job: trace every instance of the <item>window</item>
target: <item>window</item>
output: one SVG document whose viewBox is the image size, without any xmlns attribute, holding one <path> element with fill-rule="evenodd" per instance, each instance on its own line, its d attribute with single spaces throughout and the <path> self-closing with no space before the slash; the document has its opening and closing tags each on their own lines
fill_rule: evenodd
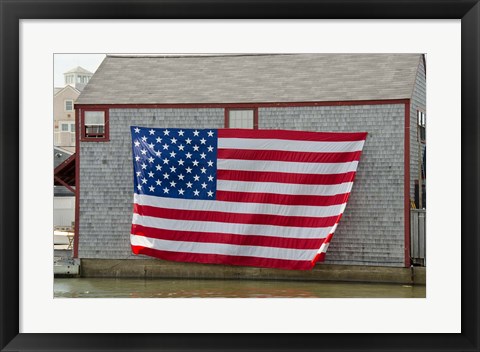
<svg viewBox="0 0 480 352">
<path fill-rule="evenodd" d="M 109 141 L 108 120 L 109 116 L 108 113 L 108 109 L 96 109 L 94 110 L 81 110 L 81 124 L 82 122 L 81 139 L 83 141 Z"/>
<path fill-rule="evenodd" d="M 426 208 L 426 188 L 425 181 L 422 182 L 422 192 L 421 205 L 420 203 L 419 184 L 418 180 L 415 180 L 415 188 L 414 193 L 415 201 L 415 205 L 417 209 L 422 209 Z"/>
<path fill-rule="evenodd" d="M 417 121 L 418 137 L 418 141 L 424 143 L 425 143 L 426 137 L 426 117 L 425 112 L 418 110 L 417 113 Z"/>
<path fill-rule="evenodd" d="M 75 131 L 75 123 L 70 122 L 66 121 L 61 121 L 60 124 L 61 132 L 70 132 L 74 133 Z"/>
<path fill-rule="evenodd" d="M 257 117 L 258 111 L 255 109 L 226 109 L 226 127 L 231 128 L 237 128 L 254 129 L 258 128 Z"/>
<path fill-rule="evenodd" d="M 105 113 L 102 111 L 85 111 L 85 136 L 87 137 L 100 138 L 104 138 L 105 117 Z"/>
<path fill-rule="evenodd" d="M 73 111 L 73 100 L 65 100 L 65 111 Z"/>
</svg>

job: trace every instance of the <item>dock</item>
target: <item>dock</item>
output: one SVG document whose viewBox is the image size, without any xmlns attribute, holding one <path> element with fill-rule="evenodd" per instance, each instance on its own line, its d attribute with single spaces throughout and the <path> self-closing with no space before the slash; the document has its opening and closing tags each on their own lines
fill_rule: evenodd
<svg viewBox="0 0 480 352">
<path fill-rule="evenodd" d="M 80 260 L 72 258 L 73 246 L 73 229 L 67 228 L 63 228 L 61 229 L 56 229 L 54 232 L 54 277 L 80 277 Z"/>
</svg>

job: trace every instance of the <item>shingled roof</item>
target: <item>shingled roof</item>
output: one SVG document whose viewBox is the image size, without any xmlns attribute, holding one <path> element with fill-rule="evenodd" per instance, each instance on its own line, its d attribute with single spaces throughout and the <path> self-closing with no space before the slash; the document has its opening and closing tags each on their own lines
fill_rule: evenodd
<svg viewBox="0 0 480 352">
<path fill-rule="evenodd" d="M 404 99 L 411 98 L 417 70 L 423 55 L 416 54 L 270 54 L 266 55 L 171 56 L 118 56 L 110 55 L 106 57 L 77 100 L 75 104 L 147 104 L 218 103 L 293 102 Z"/>
</svg>

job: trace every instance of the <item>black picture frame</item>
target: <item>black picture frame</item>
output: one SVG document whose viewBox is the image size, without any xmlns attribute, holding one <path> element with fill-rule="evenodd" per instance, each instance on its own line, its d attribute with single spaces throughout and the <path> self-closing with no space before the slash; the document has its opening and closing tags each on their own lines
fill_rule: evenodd
<svg viewBox="0 0 480 352">
<path fill-rule="evenodd" d="M 43 0 L 29 1 L 0 0 L 1 22 L 1 34 L 0 51 L 1 55 L 0 182 L 0 255 L 0 347 L 2 351 L 104 351 L 108 350 L 131 351 L 188 351 L 192 350 L 247 351 L 285 350 L 289 351 L 316 350 L 368 351 L 372 350 L 397 351 L 445 350 L 452 351 L 480 351 L 479 303 L 479 222 L 478 206 L 479 180 L 479 122 L 480 6 L 477 0 L 425 0 L 411 1 L 389 0 L 378 1 L 372 0 L 287 0 L 278 2 L 263 0 L 255 1 L 241 0 L 221 1 L 215 0 L 123 1 L 116 4 L 112 1 L 103 0 L 92 2 L 76 0 L 52 1 Z M 19 327 L 19 120 L 19 19 L 106 19 L 110 18 L 126 19 L 189 18 L 229 19 L 238 18 L 352 19 L 357 18 L 380 19 L 461 19 L 462 121 L 461 134 L 462 142 L 461 173 L 462 190 L 461 241 L 462 255 L 461 334 L 455 334 L 212 334 L 19 334 Z"/>
</svg>

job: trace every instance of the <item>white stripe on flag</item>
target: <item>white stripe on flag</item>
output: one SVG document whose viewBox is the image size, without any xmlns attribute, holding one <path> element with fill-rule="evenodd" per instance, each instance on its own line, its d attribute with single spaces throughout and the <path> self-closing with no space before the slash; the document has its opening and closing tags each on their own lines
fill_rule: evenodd
<svg viewBox="0 0 480 352">
<path fill-rule="evenodd" d="M 291 206 L 263 203 L 228 202 L 211 200 L 182 199 L 168 198 L 144 195 L 134 194 L 134 201 L 136 204 L 155 207 L 182 210 L 194 210 L 213 211 L 242 214 L 261 214 L 287 216 L 324 217 L 337 216 L 343 212 L 347 203 L 329 206 Z"/>
<path fill-rule="evenodd" d="M 327 249 L 328 249 L 329 243 L 325 243 L 326 242 L 322 243 L 322 244 L 319 250 L 318 249 L 318 253 L 326 253 Z"/>
<path fill-rule="evenodd" d="M 297 260 L 312 260 L 316 254 L 318 250 L 294 249 L 279 248 L 271 247 L 234 245 L 228 244 L 189 242 L 164 240 L 145 237 L 131 234 L 131 244 L 135 246 L 140 246 L 160 250 L 174 252 L 209 254 L 229 255 L 255 257 L 276 259 Z"/>
<path fill-rule="evenodd" d="M 307 141 L 265 139 L 241 138 L 218 138 L 218 149 L 239 149 L 262 150 L 298 151 L 301 152 L 348 152 L 361 151 L 364 144 L 364 140 L 360 141 L 339 142 L 331 141 L 327 142 Z"/>
<path fill-rule="evenodd" d="M 280 172 L 300 174 L 338 174 L 342 173 L 353 172 L 357 170 L 358 161 L 355 161 L 343 163 L 308 163 L 292 162 L 274 161 L 252 160 L 222 159 L 217 159 L 217 169 L 222 170 L 260 171 L 267 172 Z"/>
<path fill-rule="evenodd" d="M 276 183 L 262 182 L 262 183 L 243 181 L 217 180 L 217 190 L 253 193 L 270 193 L 277 194 L 300 195 L 311 195 L 328 196 L 340 194 L 349 193 L 352 187 L 353 183 L 349 182 L 331 185 L 312 185 L 290 184 Z"/>
<path fill-rule="evenodd" d="M 315 238 L 313 239 L 325 238 L 331 231 L 331 227 L 314 228 L 292 227 L 268 225 L 247 224 L 243 224 L 219 222 L 197 221 L 183 221 L 145 216 L 134 213 L 131 223 L 153 228 L 180 231 L 207 232 L 246 235 L 254 235 L 289 238 Z"/>
</svg>

